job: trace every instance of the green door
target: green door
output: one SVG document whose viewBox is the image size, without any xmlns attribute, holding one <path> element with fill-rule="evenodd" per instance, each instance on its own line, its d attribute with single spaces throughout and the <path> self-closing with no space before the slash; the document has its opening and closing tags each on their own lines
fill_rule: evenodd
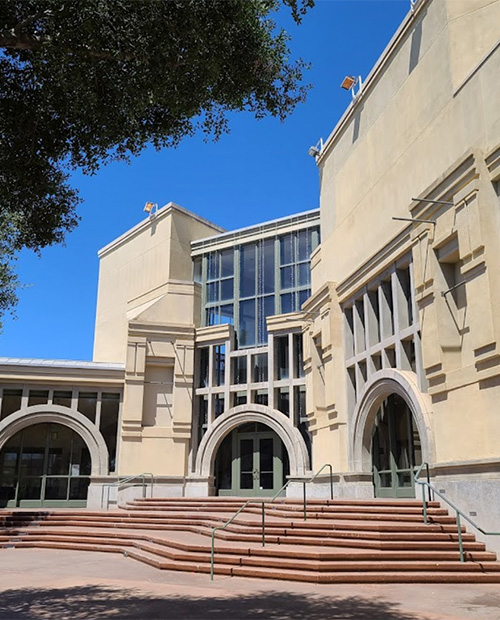
<svg viewBox="0 0 500 620">
<path fill-rule="evenodd" d="M 415 496 L 413 477 L 413 471 L 421 462 L 421 448 L 418 433 L 414 426 L 411 412 L 405 401 L 399 395 L 393 394 L 384 401 L 377 415 L 373 437 L 372 448 L 374 484 L 376 497 L 410 498 Z"/>
<path fill-rule="evenodd" d="M 219 455 L 219 462 L 231 467 L 231 472 L 230 476 L 219 467 L 217 476 L 221 482 L 218 489 L 219 495 L 234 495 L 248 497 L 258 497 L 273 496 L 283 485 L 284 476 L 283 457 L 283 445 L 279 437 L 273 431 L 265 432 L 240 432 L 236 430 L 230 435 L 232 459 L 228 459 L 224 454 Z"/>
</svg>

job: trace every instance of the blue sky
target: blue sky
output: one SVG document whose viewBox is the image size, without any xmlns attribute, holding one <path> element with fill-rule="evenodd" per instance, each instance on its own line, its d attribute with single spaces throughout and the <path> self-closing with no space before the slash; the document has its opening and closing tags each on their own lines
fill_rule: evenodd
<svg viewBox="0 0 500 620">
<path fill-rule="evenodd" d="M 327 138 L 350 101 L 350 94 L 340 89 L 340 83 L 346 74 L 366 76 L 411 7 L 409 0 L 317 0 L 316 6 L 297 28 L 284 13 L 279 19 L 292 35 L 291 48 L 294 57 L 300 56 L 313 64 L 305 78 L 312 86 L 306 101 L 283 124 L 271 117 L 257 122 L 251 114 L 241 113 L 230 116 L 230 133 L 216 142 L 205 143 L 201 136 L 187 139 L 177 149 L 158 152 L 149 148 L 130 163 L 111 164 L 91 178 L 75 172 L 71 182 L 79 189 L 83 202 L 79 210 L 81 221 L 79 228 L 68 236 L 66 246 L 46 249 L 40 259 L 30 252 L 23 252 L 18 261 L 18 269 L 22 283 L 16 320 L 7 316 L 0 339 L 0 355 L 14 357 L 91 359 L 98 272 L 97 250 L 143 219 L 143 205 L 148 200 L 162 205 L 171 200 L 228 229 L 232 229 L 318 207 L 319 186 L 317 168 L 306 150 L 321 137 Z"/>
</svg>

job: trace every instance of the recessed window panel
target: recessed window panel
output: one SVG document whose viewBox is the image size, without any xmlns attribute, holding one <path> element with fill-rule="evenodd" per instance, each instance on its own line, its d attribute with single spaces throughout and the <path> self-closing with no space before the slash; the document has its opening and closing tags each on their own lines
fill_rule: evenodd
<svg viewBox="0 0 500 620">
<path fill-rule="evenodd" d="M 255 355 L 252 356 L 252 379 L 254 383 L 260 383 L 268 381 L 268 357 L 266 353 Z"/>
<path fill-rule="evenodd" d="M 298 286 L 300 287 L 305 286 L 309 286 L 311 281 L 310 272 L 310 263 L 302 263 L 298 265 Z"/>
<path fill-rule="evenodd" d="M 253 346 L 256 342 L 256 326 L 255 299 L 240 302 L 239 331 L 239 345 L 243 347 L 248 346 Z"/>
<path fill-rule="evenodd" d="M 266 343 L 268 338 L 267 325 L 267 317 L 276 314 L 275 309 L 274 296 L 266 296 L 266 297 L 258 299 L 258 310 L 259 314 L 258 319 L 258 344 L 262 344 Z"/>
<path fill-rule="evenodd" d="M 22 394 L 22 389 L 3 389 L 1 414 L 0 419 L 2 419 L 21 408 Z"/>
<path fill-rule="evenodd" d="M 311 231 L 307 230 L 299 231 L 298 236 L 297 242 L 298 248 L 297 257 L 299 261 L 305 261 L 310 258 L 311 250 Z"/>
<path fill-rule="evenodd" d="M 214 307 L 210 308 L 207 308 L 206 313 L 206 324 L 207 326 L 211 326 L 219 324 L 219 307 Z"/>
<path fill-rule="evenodd" d="M 247 384 L 247 356 L 238 356 L 233 359 L 233 380 L 235 384 Z"/>
<path fill-rule="evenodd" d="M 237 406 L 246 404 L 247 400 L 247 397 L 246 392 L 237 392 L 233 394 L 233 406 Z"/>
<path fill-rule="evenodd" d="M 281 313 L 283 314 L 293 312 L 296 310 L 295 303 L 295 293 L 287 293 L 281 295 Z"/>
<path fill-rule="evenodd" d="M 275 338 L 276 365 L 277 377 L 275 377 L 279 380 L 289 379 L 289 347 L 288 336 L 284 336 Z"/>
<path fill-rule="evenodd" d="M 208 387 L 209 383 L 209 347 L 204 347 L 199 349 L 200 362 L 200 366 L 199 387 Z"/>
<path fill-rule="evenodd" d="M 288 416 L 290 411 L 290 399 L 289 388 L 281 388 L 277 390 L 277 406 L 278 410 Z"/>
<path fill-rule="evenodd" d="M 233 279 L 229 278 L 221 281 L 220 286 L 220 296 L 222 301 L 232 300 L 233 296 Z"/>
<path fill-rule="evenodd" d="M 208 280 L 213 280 L 219 278 L 219 255 L 215 252 L 211 252 L 207 257 L 207 276 Z"/>
<path fill-rule="evenodd" d="M 298 292 L 298 309 L 302 308 L 301 307 L 310 296 L 311 292 L 310 289 L 306 289 Z"/>
<path fill-rule="evenodd" d="M 232 304 L 227 304 L 225 305 L 221 305 L 220 310 L 220 324 L 234 324 L 234 310 Z"/>
<path fill-rule="evenodd" d="M 248 244 L 250 245 L 245 245 L 240 248 L 240 298 L 255 296 L 256 290 L 256 248 L 255 244 Z"/>
<path fill-rule="evenodd" d="M 299 386 L 294 388 L 295 408 L 295 414 L 296 422 L 295 422 L 297 426 L 307 420 L 306 407 L 306 397 L 305 386 Z"/>
<path fill-rule="evenodd" d="M 222 395 L 216 395 L 215 394 L 213 403 L 214 405 L 214 416 L 215 418 L 224 413 L 224 396 Z"/>
<path fill-rule="evenodd" d="M 208 303 L 217 302 L 219 299 L 219 282 L 217 281 L 218 282 L 213 282 L 208 284 L 207 287 L 207 301 Z"/>
<path fill-rule="evenodd" d="M 233 276 L 234 272 L 234 250 L 232 248 L 225 250 L 221 251 L 221 278 L 225 278 L 228 277 Z"/>
<path fill-rule="evenodd" d="M 292 234 L 287 234 L 280 237 L 280 264 L 284 265 L 292 263 L 294 259 L 293 252 L 293 238 Z"/>
<path fill-rule="evenodd" d="M 266 294 L 274 293 L 275 287 L 275 243 L 274 239 L 262 241 L 261 252 L 261 261 L 259 283 L 259 293 Z"/>
<path fill-rule="evenodd" d="M 28 406 L 41 405 L 48 403 L 48 390 L 30 390 L 28 400 Z"/>
<path fill-rule="evenodd" d="M 267 390 L 257 390 L 259 391 L 254 391 L 252 394 L 252 401 L 256 404 L 265 405 L 263 406 L 268 406 L 268 394 Z"/>
<path fill-rule="evenodd" d="M 217 386 L 223 386 L 225 382 L 225 361 L 226 357 L 225 350 L 225 345 L 218 345 L 214 347 L 214 384 Z"/>
<path fill-rule="evenodd" d="M 53 398 L 53 404 L 56 405 L 63 406 L 69 408 L 71 407 L 72 397 L 72 391 L 54 391 Z"/>
<path fill-rule="evenodd" d="M 301 378 L 305 376 L 304 366 L 303 359 L 303 345 L 302 334 L 293 334 L 293 346 L 294 368 L 294 378 Z"/>
<path fill-rule="evenodd" d="M 97 392 L 79 392 L 78 399 L 78 403 L 77 407 L 79 412 L 86 416 L 91 422 L 95 423 L 97 400 Z"/>
<path fill-rule="evenodd" d="M 281 289 L 289 289 L 294 287 L 294 266 L 285 266 L 287 267 L 282 267 L 280 271 L 281 275 Z"/>
</svg>

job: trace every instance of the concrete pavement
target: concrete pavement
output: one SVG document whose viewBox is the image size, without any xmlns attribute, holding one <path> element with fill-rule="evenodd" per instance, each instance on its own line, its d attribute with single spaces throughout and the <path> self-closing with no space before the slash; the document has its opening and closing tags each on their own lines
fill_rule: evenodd
<svg viewBox="0 0 500 620">
<path fill-rule="evenodd" d="M 213 582 L 205 575 L 161 571 L 116 554 L 32 549 L 0 549 L 0 620 L 21 619 L 45 620 L 116 619 L 213 620 L 263 619 L 280 620 L 500 620 L 500 585 L 316 585 L 278 581 L 219 577 Z"/>
</svg>

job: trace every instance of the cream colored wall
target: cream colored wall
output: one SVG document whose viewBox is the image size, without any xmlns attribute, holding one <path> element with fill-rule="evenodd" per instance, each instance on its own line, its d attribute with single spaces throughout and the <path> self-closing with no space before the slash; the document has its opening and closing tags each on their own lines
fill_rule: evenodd
<svg viewBox="0 0 500 620">
<path fill-rule="evenodd" d="M 216 234 L 221 229 L 171 203 L 160 210 L 154 218 L 149 218 L 102 250 L 99 255 L 100 262 L 93 359 L 97 361 L 124 361 L 126 356 L 127 324 L 129 320 L 155 302 L 175 285 L 175 280 L 192 280 L 192 264 L 190 256 L 190 241 Z M 180 322 L 192 322 L 192 313 L 187 315 L 181 310 L 178 314 Z M 182 294 L 176 298 L 181 299 Z"/>
<path fill-rule="evenodd" d="M 432 420 L 437 462 L 499 457 L 493 438 L 500 436 L 500 417 L 492 413 L 500 395 L 500 311 L 499 202 L 485 158 L 500 145 L 500 1 L 464 0 L 433 0 L 419 3 L 415 16 L 402 26 L 380 66 L 375 69 L 351 114 L 347 113 L 326 144 L 318 160 L 321 182 L 322 245 L 313 259 L 313 294 L 305 309 L 315 314 L 306 336 L 321 335 L 333 351 L 331 362 L 323 364 L 327 384 L 334 385 L 340 376 L 343 385 L 318 406 L 310 397 L 320 374 L 313 364 L 308 375 L 308 406 L 319 436 L 315 443 L 315 462 L 327 462 L 338 433 L 351 424 L 346 398 L 343 328 L 338 328 L 339 306 L 404 254 L 412 251 L 423 344 L 423 363 L 428 378 L 433 410 Z M 446 289 L 437 257 L 440 248 L 456 235 L 458 240 L 457 278 L 469 280 L 464 288 L 467 310 L 449 309 L 440 293 Z M 438 225 L 413 225 L 391 219 L 395 216 L 435 219 Z M 412 201 L 413 196 L 453 201 L 455 206 L 434 206 Z M 341 470 L 348 471 L 348 455 L 339 447 L 336 462 Z M 336 430 L 325 416 L 324 410 L 335 411 Z"/>
</svg>

